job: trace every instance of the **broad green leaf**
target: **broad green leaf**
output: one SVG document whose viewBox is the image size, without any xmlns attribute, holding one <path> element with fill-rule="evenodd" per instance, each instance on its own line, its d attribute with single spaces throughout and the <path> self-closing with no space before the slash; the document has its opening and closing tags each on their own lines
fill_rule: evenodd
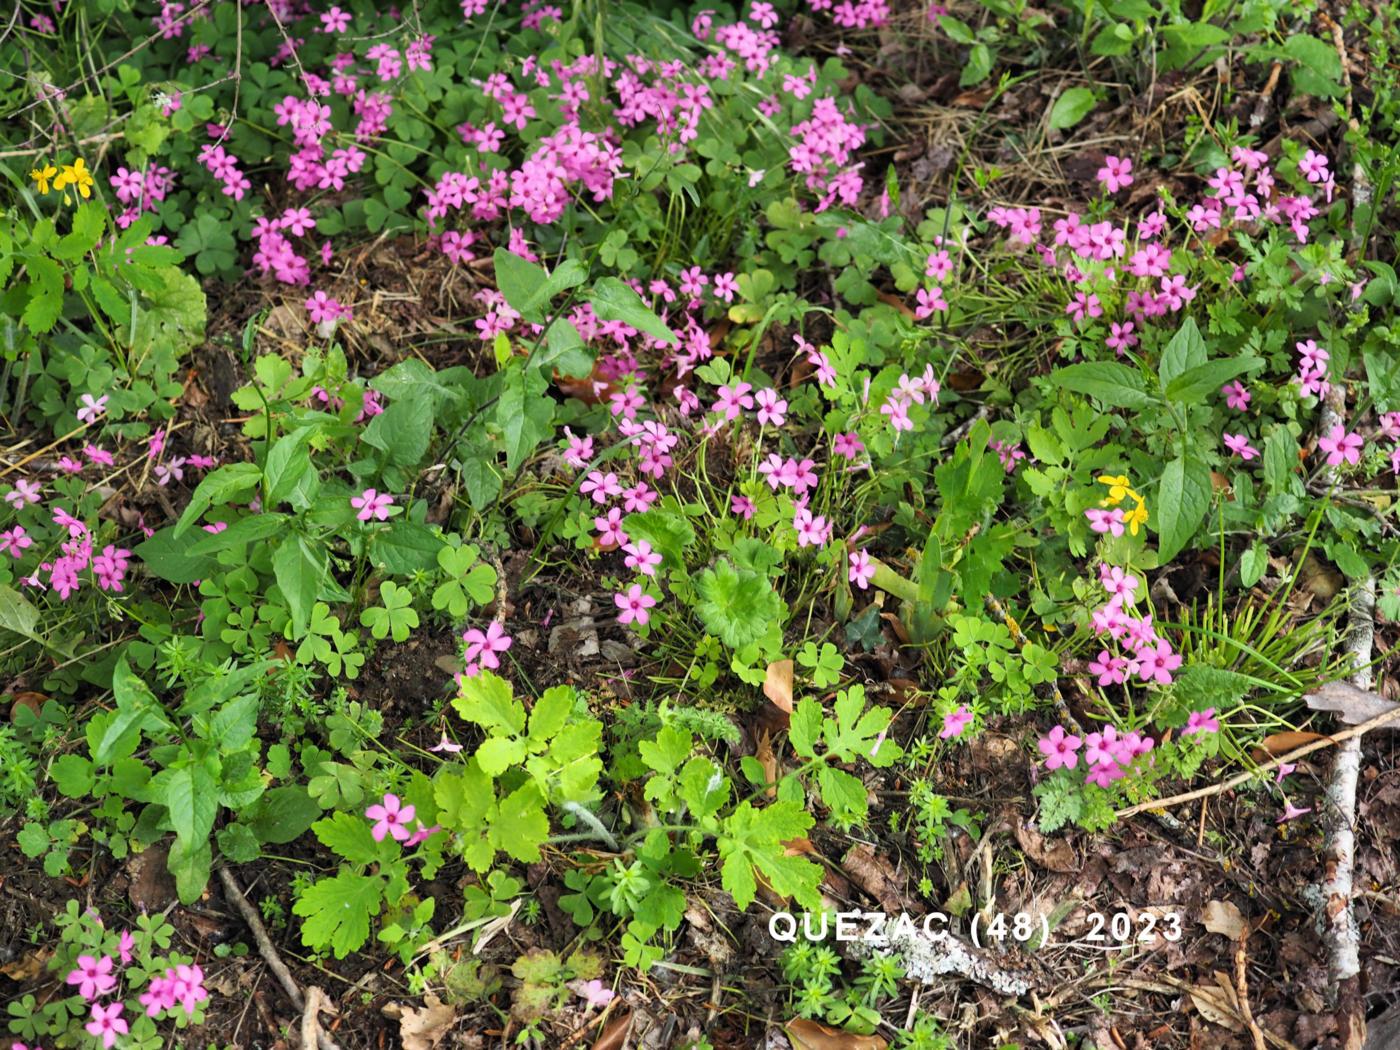
<svg viewBox="0 0 1400 1050">
<path fill-rule="evenodd" d="M 206 556 L 285 533 L 287 529 L 288 515 L 274 512 L 256 513 L 239 519 L 221 532 L 203 535 L 198 539 L 184 545 L 190 557 Z"/>
<path fill-rule="evenodd" d="M 295 640 L 304 636 L 308 627 L 312 608 L 320 591 L 327 573 L 327 564 L 324 550 L 315 548 L 305 536 L 295 534 L 286 538 L 279 546 L 273 558 L 274 575 L 292 618 Z"/>
<path fill-rule="evenodd" d="M 271 844 L 284 844 L 295 840 L 308 830 L 321 809 L 302 786 L 283 786 L 271 788 L 244 814 L 244 819 L 261 842 Z"/>
<path fill-rule="evenodd" d="M 510 683 L 489 670 L 484 670 L 475 676 L 464 678 L 459 695 L 453 699 L 452 706 L 462 718 L 488 730 L 517 735 L 524 729 L 526 720 L 523 706 L 514 698 Z"/>
<path fill-rule="evenodd" d="M 1166 564 L 1189 543 L 1204 519 L 1211 502 L 1211 475 L 1209 469 L 1201 462 L 1193 458 L 1178 457 L 1167 464 L 1160 479 L 1155 510 L 1157 519 L 1159 563 Z"/>
<path fill-rule="evenodd" d="M 1176 378 L 1191 369 L 1206 363 L 1208 354 L 1205 342 L 1194 319 L 1187 316 L 1163 350 L 1158 371 L 1160 382 L 1164 389 Z"/>
<path fill-rule="evenodd" d="M 1142 408 L 1152 404 L 1154 399 L 1146 390 L 1141 374 L 1136 370 L 1114 362 L 1082 362 L 1058 369 L 1049 376 L 1053 383 L 1065 389 L 1090 396 L 1110 407 L 1127 408 Z"/>
<path fill-rule="evenodd" d="M 589 299 L 596 315 L 603 321 L 618 321 L 661 340 L 675 344 L 680 341 L 673 331 L 653 312 L 630 286 L 615 277 L 604 277 L 595 284 Z"/>
<path fill-rule="evenodd" d="M 368 818 L 340 811 L 311 825 L 311 829 L 321 843 L 346 860 L 356 864 L 368 864 L 380 859 L 382 850 L 372 835 L 372 823 Z"/>
<path fill-rule="evenodd" d="M 343 869 L 335 878 L 322 879 L 303 892 L 293 907 L 293 913 L 303 918 L 302 939 L 307 946 L 317 950 L 331 949 L 338 960 L 362 947 L 368 939 L 370 919 L 380 913 L 385 881 L 381 876 L 357 874 Z"/>
<path fill-rule="evenodd" d="M 1242 356 L 1237 358 L 1212 361 L 1189 368 L 1168 383 L 1165 392 L 1166 397 L 1173 401 L 1189 404 L 1200 400 L 1219 391 L 1222 386 L 1243 373 L 1257 370 L 1263 367 L 1264 361 L 1258 357 Z"/>
<path fill-rule="evenodd" d="M 1079 123 L 1092 111 L 1096 104 L 1095 96 L 1090 89 L 1083 87 L 1073 87 L 1065 90 L 1056 100 L 1049 115 L 1048 126 L 1050 130 L 1059 130 L 1073 127 Z"/>
<path fill-rule="evenodd" d="M 197 486 L 188 505 L 174 528 L 173 538 L 178 539 L 193 526 L 201 515 L 211 506 L 235 502 L 256 491 L 262 480 L 262 470 L 254 463 L 236 463 L 222 466 L 209 473 Z"/>
</svg>

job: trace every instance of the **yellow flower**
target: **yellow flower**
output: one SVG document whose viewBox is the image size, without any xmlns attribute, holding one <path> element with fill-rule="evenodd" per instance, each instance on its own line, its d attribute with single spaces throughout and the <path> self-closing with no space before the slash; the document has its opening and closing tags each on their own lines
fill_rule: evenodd
<svg viewBox="0 0 1400 1050">
<path fill-rule="evenodd" d="M 1104 475 L 1096 479 L 1099 483 L 1109 486 L 1109 492 L 1108 497 L 1101 501 L 1101 506 L 1114 506 L 1121 502 L 1131 491 L 1128 477 Z"/>
<path fill-rule="evenodd" d="M 41 167 L 31 170 L 30 177 L 35 183 L 40 194 L 47 194 L 49 190 L 49 183 L 58 173 L 58 169 L 51 164 L 46 164 Z"/>
<path fill-rule="evenodd" d="M 65 165 L 53 184 L 55 189 L 60 190 L 72 185 L 84 199 L 90 197 L 94 180 L 90 172 L 85 168 L 85 160 L 79 156 L 72 165 Z"/>
<path fill-rule="evenodd" d="M 1130 534 L 1134 536 L 1138 534 L 1140 527 L 1145 525 L 1148 519 L 1148 512 L 1141 497 L 1133 493 L 1136 503 L 1136 507 L 1125 516 L 1124 522 L 1128 527 Z"/>
</svg>

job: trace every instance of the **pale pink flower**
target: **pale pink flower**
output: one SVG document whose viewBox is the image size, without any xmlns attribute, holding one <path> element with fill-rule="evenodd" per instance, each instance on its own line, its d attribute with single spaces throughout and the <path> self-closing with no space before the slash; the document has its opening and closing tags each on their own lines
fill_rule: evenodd
<svg viewBox="0 0 1400 1050">
<path fill-rule="evenodd" d="M 403 806 L 399 798 L 391 793 L 385 793 L 382 804 L 371 805 L 365 812 L 366 817 L 376 822 L 370 832 L 375 841 L 383 841 L 387 834 L 401 842 L 405 841 L 411 836 L 406 824 L 413 819 L 415 814 L 415 807 L 411 805 Z"/>
</svg>

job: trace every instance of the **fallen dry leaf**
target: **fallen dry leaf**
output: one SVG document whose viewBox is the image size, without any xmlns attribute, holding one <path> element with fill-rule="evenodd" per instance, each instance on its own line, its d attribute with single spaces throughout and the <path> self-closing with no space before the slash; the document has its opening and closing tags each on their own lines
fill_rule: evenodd
<svg viewBox="0 0 1400 1050">
<path fill-rule="evenodd" d="M 1071 873 L 1079 870 L 1083 867 L 1077 860 L 1073 849 L 1065 837 L 1048 838 L 1032 825 L 1018 822 L 1014 829 L 1015 836 L 1025 854 L 1038 865 L 1048 870 L 1063 873 Z"/>
<path fill-rule="evenodd" d="M 1208 931 L 1220 934 L 1232 940 L 1238 940 L 1245 928 L 1245 920 L 1237 906 L 1230 901 L 1211 900 L 1203 907 L 1200 920 Z"/>
<path fill-rule="evenodd" d="M 633 1013 L 629 1012 L 613 1019 L 600 1034 L 592 1045 L 591 1050 L 620 1050 L 624 1045 L 631 1028 L 633 1019 Z"/>
<path fill-rule="evenodd" d="M 1343 723 L 1356 725 L 1394 710 L 1398 705 L 1373 692 L 1359 689 L 1345 682 L 1339 681 L 1325 684 L 1303 698 L 1310 708 L 1321 711 L 1330 711 L 1336 714 Z M 1381 728 L 1398 729 L 1400 725 L 1393 722 Z"/>
<path fill-rule="evenodd" d="M 887 1042 L 881 1037 L 874 1035 L 858 1035 L 834 1028 L 806 1019 L 794 1019 L 785 1024 L 785 1031 L 795 1050 L 886 1050 Z"/>
<path fill-rule="evenodd" d="M 0 973 L 14 981 L 22 983 L 33 979 L 41 974 L 47 961 L 53 954 L 51 950 L 40 949 L 26 954 L 17 960 L 0 966 Z"/>
<path fill-rule="evenodd" d="M 768 731 L 758 732 L 755 742 L 755 757 L 763 769 L 767 785 L 766 792 L 769 798 L 775 798 L 777 793 L 778 769 L 778 761 L 771 743 L 771 739 Z"/>
<path fill-rule="evenodd" d="M 45 694 L 32 691 L 20 691 L 9 694 L 13 702 L 10 709 L 10 718 L 12 722 L 18 722 L 20 707 L 27 707 L 35 717 L 40 715 L 43 704 L 48 698 Z"/>
<path fill-rule="evenodd" d="M 444 1038 L 457 1019 L 456 1010 L 430 993 L 425 997 L 425 1008 L 416 1008 L 397 1003 L 390 1003 L 383 1008 L 384 1015 L 399 1020 L 401 1040 L 404 1050 L 433 1050 Z"/>
<path fill-rule="evenodd" d="M 794 664 L 792 659 L 783 659 L 768 664 L 763 689 L 765 696 L 782 711 L 790 715 L 793 710 L 793 684 Z"/>
<path fill-rule="evenodd" d="M 886 913 L 892 916 L 904 910 L 898 877 L 889 859 L 881 854 L 877 854 L 872 846 L 865 844 L 857 844 L 850 849 L 842 860 L 842 867 L 855 883 L 879 903 Z"/>
<path fill-rule="evenodd" d="M 1302 731 L 1286 731 L 1269 735 L 1261 740 L 1253 750 L 1255 761 L 1261 761 L 1271 757 L 1275 758 L 1319 740 L 1327 739 L 1324 734 Z"/>
<path fill-rule="evenodd" d="M 1214 975 L 1214 982 L 1203 982 L 1188 989 L 1192 1003 L 1205 1020 L 1235 1032 L 1243 1032 L 1246 1027 L 1239 1014 L 1238 997 L 1228 975 L 1218 970 Z"/>
</svg>

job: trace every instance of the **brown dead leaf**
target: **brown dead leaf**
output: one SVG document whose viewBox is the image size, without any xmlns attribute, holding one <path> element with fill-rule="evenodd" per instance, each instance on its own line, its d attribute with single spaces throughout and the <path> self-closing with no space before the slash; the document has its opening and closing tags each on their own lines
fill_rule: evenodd
<svg viewBox="0 0 1400 1050">
<path fill-rule="evenodd" d="M 128 862 L 131 879 L 128 889 L 129 900 L 140 910 L 148 913 L 161 911 L 177 899 L 175 883 L 168 870 L 168 847 L 158 844 L 132 856 Z"/>
<path fill-rule="evenodd" d="M 1236 1032 L 1243 1032 L 1246 1027 L 1240 1016 L 1238 998 L 1230 978 L 1227 974 L 1216 970 L 1213 982 L 1202 982 L 1188 989 L 1191 1001 L 1203 1018 L 1209 1022 Z"/>
<path fill-rule="evenodd" d="M 755 742 L 755 757 L 762 767 L 768 786 L 766 790 L 767 795 L 772 798 L 776 798 L 778 775 L 778 761 L 771 743 L 770 735 L 766 730 L 757 734 Z"/>
<path fill-rule="evenodd" d="M 1315 692 L 1303 696 L 1310 709 L 1334 712 L 1343 723 L 1356 725 L 1394 710 L 1398 705 L 1373 692 L 1359 689 L 1345 682 L 1337 681 L 1320 686 Z M 1400 723 L 1393 722 L 1380 728 L 1400 729 Z"/>
<path fill-rule="evenodd" d="M 882 854 L 877 854 L 872 846 L 862 843 L 852 847 L 842 860 L 842 867 L 857 885 L 875 899 L 888 914 L 893 915 L 904 910 L 899 879 L 890 860 Z"/>
<path fill-rule="evenodd" d="M 591 1050 L 620 1050 L 624 1045 L 631 1028 L 634 1015 L 630 1012 L 614 1018 L 599 1035 L 592 1045 Z"/>
<path fill-rule="evenodd" d="M 1299 589 L 1314 595 L 1322 602 L 1330 601 L 1341 589 L 1344 584 L 1344 577 L 1334 568 L 1309 552 L 1305 556 L 1299 572 Z"/>
<path fill-rule="evenodd" d="M 858 1035 L 834 1028 L 806 1019 L 794 1019 L 785 1024 L 784 1029 L 795 1050 L 886 1050 L 887 1042 L 881 1037 L 874 1035 Z"/>
<path fill-rule="evenodd" d="M 901 619 L 893 613 L 889 612 L 882 612 L 879 618 L 890 624 L 891 628 L 901 644 L 908 644 L 910 640 L 910 636 L 907 628 Z"/>
<path fill-rule="evenodd" d="M 4 965 L 0 965 L 0 973 L 14 981 L 22 983 L 33 979 L 41 974 L 47 961 L 53 954 L 52 950 L 40 949 L 26 954 L 20 958 Z"/>
<path fill-rule="evenodd" d="M 425 996 L 425 1005 L 422 1009 L 391 1002 L 383 1008 L 384 1015 L 399 1020 L 401 1040 L 404 1050 L 433 1050 L 445 1037 L 456 1021 L 457 1013 L 453 1007 L 444 1003 L 436 996 L 430 993 Z"/>
<path fill-rule="evenodd" d="M 793 710 L 793 684 L 794 664 L 792 659 L 783 659 L 768 664 L 763 689 L 765 696 L 782 711 L 790 715 Z"/>
<path fill-rule="evenodd" d="M 1327 738 L 1324 734 L 1304 731 L 1287 731 L 1269 735 L 1261 740 L 1253 750 L 1255 760 L 1260 761 L 1281 756 L 1306 745 Z"/>
<path fill-rule="evenodd" d="M 1245 920 L 1237 906 L 1230 901 L 1211 900 L 1203 907 L 1200 920 L 1208 931 L 1222 935 L 1233 941 L 1238 940 L 1245 928 Z"/>
<path fill-rule="evenodd" d="M 45 694 L 32 691 L 21 691 L 9 694 L 12 700 L 10 711 L 10 718 L 12 722 L 18 722 L 20 707 L 26 707 L 37 717 L 41 712 L 42 706 L 48 698 Z"/>
<path fill-rule="evenodd" d="M 1048 870 L 1063 873 L 1071 873 L 1079 870 L 1083 867 L 1077 860 L 1073 849 L 1067 839 L 1061 836 L 1048 838 L 1032 825 L 1017 821 L 1014 831 L 1017 840 L 1025 854 L 1038 865 Z"/>
</svg>

